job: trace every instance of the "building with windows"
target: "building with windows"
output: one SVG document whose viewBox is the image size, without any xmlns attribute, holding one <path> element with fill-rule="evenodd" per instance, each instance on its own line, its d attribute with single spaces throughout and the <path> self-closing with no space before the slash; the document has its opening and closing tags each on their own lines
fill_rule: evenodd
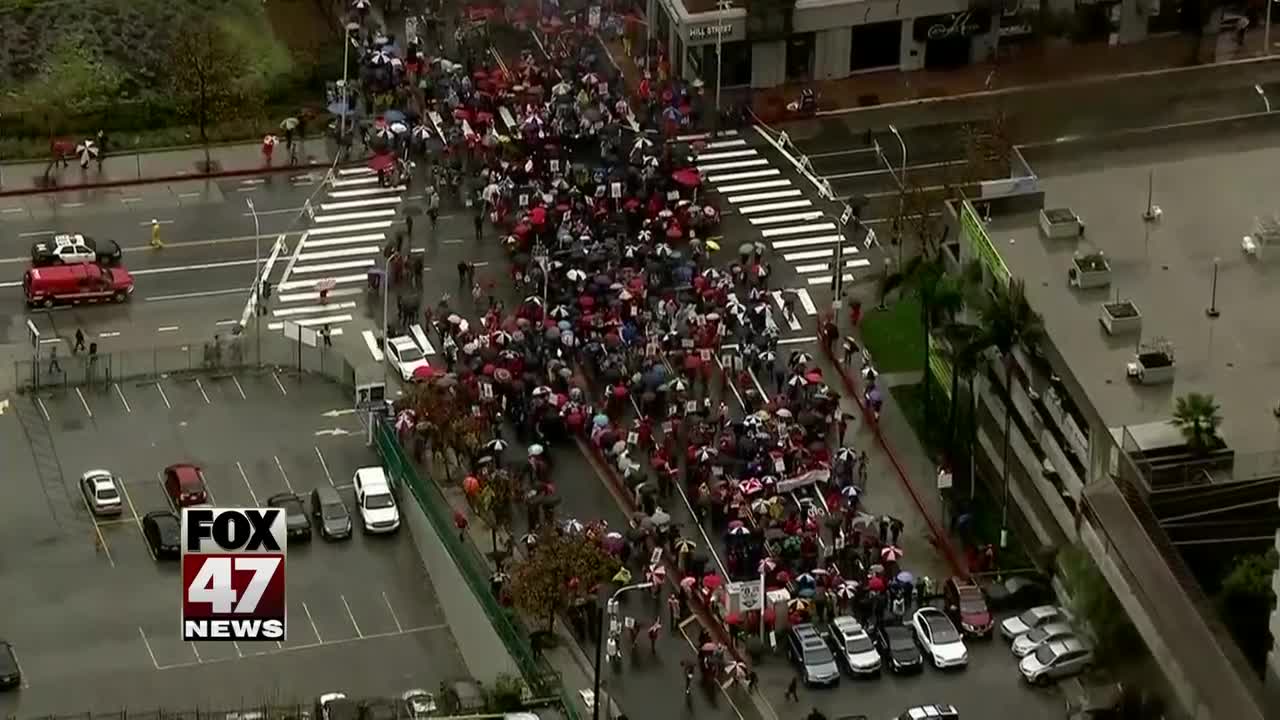
<svg viewBox="0 0 1280 720">
<path fill-rule="evenodd" d="M 700 78 L 712 86 L 716 73 L 716 46 L 719 41 L 723 87 L 769 88 L 786 83 L 841 79 L 858 73 L 882 70 L 946 69 L 995 58 L 1001 47 L 1029 41 L 1042 19 L 1040 0 L 1004 0 L 1003 4 L 978 3 L 973 0 L 731 0 L 648 0 L 649 34 L 667 53 L 673 74 L 689 80 Z M 1049 15 L 1064 25 L 1070 16 L 1074 34 L 1127 43 L 1144 38 L 1150 26 L 1161 29 L 1170 16 L 1177 18 L 1176 3 L 1166 3 L 1162 14 L 1160 0 L 1055 0 L 1064 6 L 1051 8 Z"/>
</svg>

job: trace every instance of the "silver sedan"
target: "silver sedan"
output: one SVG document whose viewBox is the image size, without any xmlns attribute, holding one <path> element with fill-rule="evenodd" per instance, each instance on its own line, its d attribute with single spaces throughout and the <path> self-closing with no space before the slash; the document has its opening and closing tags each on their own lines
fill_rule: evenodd
<svg viewBox="0 0 1280 720">
<path fill-rule="evenodd" d="M 110 471 L 103 469 L 94 469 L 83 474 L 80 480 L 80 489 L 87 505 L 93 515 L 99 517 L 119 516 L 123 511 L 123 499 L 119 481 Z"/>
</svg>

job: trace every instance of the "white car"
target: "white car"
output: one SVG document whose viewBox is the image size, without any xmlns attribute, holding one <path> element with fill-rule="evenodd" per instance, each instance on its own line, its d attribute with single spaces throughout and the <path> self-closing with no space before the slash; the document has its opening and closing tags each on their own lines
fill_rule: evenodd
<svg viewBox="0 0 1280 720">
<path fill-rule="evenodd" d="M 1040 626 L 1015 638 L 1012 643 L 1011 650 L 1015 656 L 1021 658 L 1033 653 L 1043 644 L 1075 636 L 1075 631 L 1070 624 L 1063 622 L 1052 622 Z"/>
<path fill-rule="evenodd" d="M 1018 636 L 1026 633 L 1042 625 L 1067 619 L 1065 611 L 1058 607 L 1050 605 L 1044 605 L 1031 608 L 1016 616 L 1008 618 L 999 625 L 1002 636 L 1011 641 Z"/>
<path fill-rule="evenodd" d="M 852 675 L 871 675 L 879 672 L 881 668 L 881 658 L 867 632 L 852 616 L 839 616 L 830 621 L 830 637 L 836 656 Z"/>
<path fill-rule="evenodd" d="M 1073 637 L 1043 644 L 1033 653 L 1022 658 L 1019 663 L 1019 670 L 1027 681 L 1034 685 L 1044 685 L 1054 680 L 1070 677 L 1084 673 L 1092 667 L 1094 659 L 1092 650 L 1079 639 Z"/>
<path fill-rule="evenodd" d="M 944 612 L 934 607 L 922 607 L 913 614 L 912 623 L 917 639 L 934 666 L 939 669 L 965 667 L 968 661 L 967 649 L 959 632 Z"/>
<path fill-rule="evenodd" d="M 430 716 L 437 711 L 437 704 L 432 693 L 422 689 L 412 689 L 402 693 L 401 698 L 403 705 L 403 709 L 409 720 L 422 720 Z"/>
<path fill-rule="evenodd" d="M 386 358 L 397 370 L 404 382 L 413 382 L 415 370 L 430 366 L 422 351 L 408 335 L 388 338 L 385 343 L 385 350 Z"/>
<path fill-rule="evenodd" d="M 116 516 L 121 514 L 123 510 L 123 503 L 122 496 L 117 478 L 110 471 L 103 469 L 94 469 L 84 473 L 80 481 L 81 491 L 90 510 L 94 516 Z"/>
<path fill-rule="evenodd" d="M 365 467 L 357 470 L 353 479 L 353 484 L 364 530 L 368 533 L 393 533 L 399 528 L 400 519 L 396 502 L 391 492 L 385 473 L 381 467 Z"/>
</svg>

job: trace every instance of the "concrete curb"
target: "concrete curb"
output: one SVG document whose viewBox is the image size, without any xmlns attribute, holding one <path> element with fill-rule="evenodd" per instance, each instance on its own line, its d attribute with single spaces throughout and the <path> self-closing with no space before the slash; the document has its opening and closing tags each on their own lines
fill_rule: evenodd
<svg viewBox="0 0 1280 720">
<path fill-rule="evenodd" d="M 968 572 L 949 536 L 942 528 L 939 522 L 929 513 L 903 464 L 890 444 L 884 436 L 879 425 L 872 420 L 858 388 L 856 381 L 834 356 L 831 348 L 826 342 L 820 341 L 822 353 L 831 365 L 837 369 L 843 387 L 863 411 L 863 415 L 872 428 L 878 442 L 893 466 L 901 484 L 907 491 L 921 516 L 929 526 L 933 545 L 943 552 L 954 573 L 962 577 L 968 577 Z"/>
<path fill-rule="evenodd" d="M 262 167 L 220 171 L 212 173 L 197 173 L 177 175 L 136 178 L 126 180 L 80 183 L 42 188 L 24 188 L 12 190 L 0 190 L 0 197 L 16 197 L 52 193 L 113 188 L 197 180 L 214 180 L 227 178 L 275 174 L 286 172 L 302 172 L 318 169 L 328 169 L 333 163 L 318 163 L 312 162 L 293 165 Z"/>
</svg>

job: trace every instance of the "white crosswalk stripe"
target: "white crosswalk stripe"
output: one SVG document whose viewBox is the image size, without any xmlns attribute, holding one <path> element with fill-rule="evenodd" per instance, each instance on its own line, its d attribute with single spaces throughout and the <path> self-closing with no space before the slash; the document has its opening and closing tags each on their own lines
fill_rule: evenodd
<svg viewBox="0 0 1280 720">
<path fill-rule="evenodd" d="M 769 169 L 748 171 L 735 173 L 726 173 L 708 174 L 707 181 L 711 183 L 752 179 L 767 177 L 775 177 L 781 175 L 781 170 L 774 168 Z"/>
<path fill-rule="evenodd" d="M 275 285 L 276 293 L 271 302 L 269 330 L 280 331 L 287 321 L 310 327 L 327 327 L 331 337 L 343 335 L 341 325 L 352 322 L 358 308 L 376 294 L 365 289 L 370 272 L 382 265 L 381 253 L 404 204 L 407 190 L 406 186 L 382 187 L 376 173 L 366 167 L 341 168 L 322 191 L 322 197 L 312 198 L 312 227 L 305 232 L 290 256 L 279 265 L 284 268 Z M 384 359 L 378 338 L 370 330 L 360 333 L 373 361 L 381 363 Z"/>
<path fill-rule="evenodd" d="M 838 227 L 833 223 L 827 222 L 825 223 L 812 223 L 805 225 L 800 225 L 766 229 L 761 231 L 762 236 L 766 238 L 783 237 L 789 236 L 814 234 L 822 232 L 835 231 Z"/>
<path fill-rule="evenodd" d="M 812 202 L 806 199 L 801 200 L 794 200 L 763 205 L 755 206 L 750 206 L 739 208 L 738 212 L 743 215 L 749 215 L 761 213 L 765 213 L 783 210 L 812 207 Z"/>
<path fill-rule="evenodd" d="M 721 193 L 726 194 L 771 189 L 791 187 L 792 185 L 791 181 L 787 179 L 776 179 L 733 185 L 721 186 L 716 189 Z"/>
<path fill-rule="evenodd" d="M 796 188 L 782 189 L 759 193 L 755 193 L 743 195 L 729 196 L 728 198 L 733 204 L 746 203 L 753 203 L 799 197 L 803 194 L 801 190 Z"/>
<path fill-rule="evenodd" d="M 823 217 L 823 213 L 819 211 L 807 211 L 807 212 L 779 215 L 773 215 L 749 218 L 750 223 L 754 225 L 769 225 L 793 222 L 805 222 Z"/>
<path fill-rule="evenodd" d="M 715 160 L 727 160 L 737 158 L 748 158 L 758 156 L 758 152 L 754 149 L 748 148 L 740 149 L 720 151 L 699 154 L 695 158 L 695 162 L 702 163 Z"/>
</svg>

